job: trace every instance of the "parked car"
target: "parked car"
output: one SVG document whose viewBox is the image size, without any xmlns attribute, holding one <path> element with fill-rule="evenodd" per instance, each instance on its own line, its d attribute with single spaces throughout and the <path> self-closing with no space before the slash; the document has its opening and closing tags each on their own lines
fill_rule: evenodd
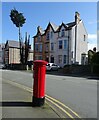
<svg viewBox="0 0 99 120">
<path fill-rule="evenodd" d="M 57 64 L 53 63 L 48 63 L 46 66 L 46 70 L 49 71 L 54 70 L 58 70 L 60 68 Z"/>
<path fill-rule="evenodd" d="M 6 66 L 4 64 L 0 64 L 0 69 L 2 69 Z"/>
</svg>

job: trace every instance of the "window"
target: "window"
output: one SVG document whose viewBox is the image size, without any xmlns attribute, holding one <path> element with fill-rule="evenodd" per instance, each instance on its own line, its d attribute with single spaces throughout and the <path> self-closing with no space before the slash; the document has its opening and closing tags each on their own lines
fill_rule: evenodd
<svg viewBox="0 0 99 120">
<path fill-rule="evenodd" d="M 66 55 L 64 55 L 64 64 L 66 64 Z"/>
<path fill-rule="evenodd" d="M 37 40 L 38 39 L 39 42 L 41 40 L 41 36 L 38 36 Z"/>
<path fill-rule="evenodd" d="M 40 44 L 39 47 L 39 52 L 42 52 L 42 44 Z"/>
<path fill-rule="evenodd" d="M 35 56 L 35 60 L 38 60 L 38 56 Z"/>
<path fill-rule="evenodd" d="M 86 41 L 86 35 L 84 35 L 84 41 Z"/>
<path fill-rule="evenodd" d="M 62 49 L 62 41 L 63 40 L 59 41 L 59 49 Z"/>
<path fill-rule="evenodd" d="M 61 37 L 64 37 L 65 35 L 65 30 L 63 28 L 61 32 Z"/>
<path fill-rule="evenodd" d="M 50 38 L 49 33 L 49 32 L 47 32 L 46 39 L 49 40 L 49 36 Z"/>
<path fill-rule="evenodd" d="M 45 49 L 47 53 L 49 49 L 49 45 L 47 44 L 46 43 L 45 48 Z"/>
<path fill-rule="evenodd" d="M 64 40 L 64 49 L 68 48 L 67 47 L 67 40 Z"/>
<path fill-rule="evenodd" d="M 62 63 L 62 55 L 59 55 L 58 58 L 59 63 Z"/>
<path fill-rule="evenodd" d="M 51 59 L 51 63 L 54 63 L 54 56 L 52 54 Z"/>
<path fill-rule="evenodd" d="M 35 51 L 38 51 L 38 44 L 35 44 Z"/>
<path fill-rule="evenodd" d="M 51 43 L 51 49 L 53 52 L 54 48 L 54 43 Z"/>
<path fill-rule="evenodd" d="M 51 38 L 53 38 L 53 31 L 51 31 Z"/>
<path fill-rule="evenodd" d="M 38 56 L 38 59 L 41 60 L 42 60 L 42 56 Z"/>
<path fill-rule="evenodd" d="M 58 37 L 60 37 L 60 32 L 58 32 Z"/>
<path fill-rule="evenodd" d="M 35 60 L 42 60 L 42 56 L 40 54 L 39 56 L 35 56 Z"/>
</svg>

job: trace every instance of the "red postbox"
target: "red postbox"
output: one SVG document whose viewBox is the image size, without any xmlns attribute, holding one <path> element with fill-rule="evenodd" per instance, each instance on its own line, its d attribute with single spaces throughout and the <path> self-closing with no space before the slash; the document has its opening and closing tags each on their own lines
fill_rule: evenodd
<svg viewBox="0 0 99 120">
<path fill-rule="evenodd" d="M 33 88 L 33 106 L 42 106 L 44 104 L 45 98 L 45 81 L 46 67 L 47 62 L 42 60 L 36 60 L 34 61 L 33 74 L 34 81 Z"/>
</svg>

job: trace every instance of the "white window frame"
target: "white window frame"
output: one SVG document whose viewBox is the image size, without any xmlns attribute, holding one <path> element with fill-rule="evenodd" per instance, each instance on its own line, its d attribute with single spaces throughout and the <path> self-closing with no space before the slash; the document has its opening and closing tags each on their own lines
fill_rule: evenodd
<svg viewBox="0 0 99 120">
<path fill-rule="evenodd" d="M 42 44 L 39 44 L 39 52 L 42 52 L 43 48 Z"/>
<path fill-rule="evenodd" d="M 64 50 L 67 50 L 67 40 L 65 38 L 64 43 Z M 65 46 L 65 42 L 66 40 L 66 44 Z"/>
<path fill-rule="evenodd" d="M 35 51 L 38 52 L 39 51 L 39 47 L 37 43 L 35 45 Z"/>
<path fill-rule="evenodd" d="M 50 36 L 51 34 L 51 40 L 53 37 L 53 31 L 51 31 Z"/>
<path fill-rule="evenodd" d="M 54 51 L 54 43 L 51 43 L 51 51 Z"/>
<path fill-rule="evenodd" d="M 61 32 L 61 37 L 64 37 L 65 35 L 65 29 L 62 29 Z"/>
<path fill-rule="evenodd" d="M 64 55 L 63 58 L 63 63 L 66 64 L 67 64 L 67 55 Z"/>
<path fill-rule="evenodd" d="M 58 49 L 63 49 L 63 40 L 59 40 L 58 43 Z M 62 42 L 61 48 L 60 46 L 60 42 Z"/>
<path fill-rule="evenodd" d="M 50 32 L 47 32 L 46 36 L 46 40 L 50 40 Z"/>
<path fill-rule="evenodd" d="M 41 37 L 42 36 L 38 35 L 37 40 L 38 42 L 41 41 Z"/>
</svg>

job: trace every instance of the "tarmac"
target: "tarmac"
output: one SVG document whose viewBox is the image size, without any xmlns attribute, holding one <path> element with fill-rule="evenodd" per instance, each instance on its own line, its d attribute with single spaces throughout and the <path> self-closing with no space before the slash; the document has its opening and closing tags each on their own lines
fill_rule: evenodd
<svg viewBox="0 0 99 120">
<path fill-rule="evenodd" d="M 2 119 L 8 118 L 12 119 L 10 118 L 44 118 L 42 119 L 47 118 L 59 118 L 59 117 L 51 107 L 45 102 L 45 104 L 43 106 L 39 107 L 33 107 L 32 104 L 33 104 L 32 101 L 32 93 L 29 92 L 25 90 L 18 87 L 14 86 L 10 84 L 5 81 L 2 81 Z"/>
</svg>

